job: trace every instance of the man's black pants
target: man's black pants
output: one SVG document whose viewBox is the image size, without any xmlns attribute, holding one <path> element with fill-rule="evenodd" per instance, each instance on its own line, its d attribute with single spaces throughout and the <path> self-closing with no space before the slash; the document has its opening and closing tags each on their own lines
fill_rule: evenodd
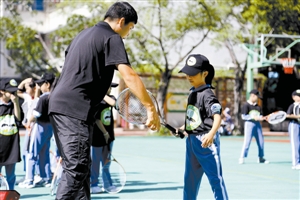
<svg viewBox="0 0 300 200">
<path fill-rule="evenodd" d="M 91 163 L 90 152 L 92 129 L 92 124 L 84 121 L 67 116 L 54 113 L 51 113 L 50 118 L 51 123 L 53 127 L 55 139 L 57 144 L 57 146 L 63 160 L 62 163 L 63 170 L 60 182 L 57 191 L 56 196 L 56 200 L 90 200 L 90 169 Z"/>
</svg>

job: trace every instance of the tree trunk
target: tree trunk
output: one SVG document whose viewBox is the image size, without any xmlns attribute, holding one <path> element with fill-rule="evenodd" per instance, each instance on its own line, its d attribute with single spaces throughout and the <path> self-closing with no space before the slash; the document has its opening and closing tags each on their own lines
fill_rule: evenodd
<svg viewBox="0 0 300 200">
<path fill-rule="evenodd" d="M 165 107 L 164 107 L 166 99 L 167 92 L 171 77 L 171 70 L 167 70 L 162 73 L 159 86 L 157 93 L 157 98 L 158 104 L 162 117 L 166 117 Z"/>
<path fill-rule="evenodd" d="M 233 113 L 235 117 L 234 124 L 235 128 L 233 134 L 236 135 L 241 135 L 242 133 L 242 122 L 243 124 L 241 117 L 241 107 L 242 95 L 243 81 L 238 75 L 235 80 L 234 93 L 234 111 Z"/>
</svg>

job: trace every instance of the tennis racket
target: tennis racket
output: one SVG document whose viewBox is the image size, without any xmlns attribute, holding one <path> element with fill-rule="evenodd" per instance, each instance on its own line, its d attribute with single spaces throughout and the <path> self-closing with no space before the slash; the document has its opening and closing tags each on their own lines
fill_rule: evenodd
<svg viewBox="0 0 300 200">
<path fill-rule="evenodd" d="M 103 167 L 102 168 L 102 172 L 103 186 L 106 192 L 113 194 L 120 192 L 124 187 L 126 183 L 126 173 L 124 169 L 120 163 L 113 157 L 110 150 L 109 145 L 108 146 L 109 152 L 108 157 Z"/>
<path fill-rule="evenodd" d="M 270 124 L 277 124 L 283 122 L 286 118 L 286 114 L 287 116 L 286 112 L 282 111 L 277 111 L 275 112 L 274 112 L 266 116 L 265 115 L 265 120 Z"/>
<path fill-rule="evenodd" d="M 62 164 L 62 158 L 60 157 L 58 162 L 57 163 L 56 168 L 53 175 L 50 188 L 50 195 L 52 195 L 56 194 L 57 187 L 59 183 L 61 177 L 62 171 L 63 170 L 62 167 L 61 162 Z"/>
<path fill-rule="evenodd" d="M 0 173 L 0 190 L 9 190 L 9 186 L 7 181 L 5 177 Z"/>
<path fill-rule="evenodd" d="M 24 127 L 27 129 L 28 133 L 28 142 L 26 146 L 28 153 L 30 150 L 30 144 L 31 146 L 30 142 L 31 144 L 32 133 L 35 126 L 35 123 L 31 123 L 31 127 L 30 128 L 26 126 Z"/>
<path fill-rule="evenodd" d="M 147 110 L 146 108 L 136 96 L 131 92 L 129 88 L 127 88 L 121 92 L 118 97 L 116 103 L 116 109 L 122 118 L 126 121 L 133 124 L 138 125 L 143 125 L 146 123 L 147 119 Z M 154 104 L 159 115 L 161 124 L 171 131 L 171 132 L 174 136 L 179 137 L 183 139 L 185 136 L 182 130 L 178 129 L 178 131 L 177 132 L 175 128 L 168 124 L 166 122 L 162 116 L 156 99 L 151 92 L 147 90 L 148 93 L 151 99 Z"/>
</svg>

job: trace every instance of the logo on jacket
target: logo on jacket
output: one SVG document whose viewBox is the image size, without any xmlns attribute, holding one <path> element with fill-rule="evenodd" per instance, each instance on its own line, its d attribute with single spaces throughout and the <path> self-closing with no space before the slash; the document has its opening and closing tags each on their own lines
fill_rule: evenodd
<svg viewBox="0 0 300 200">
<path fill-rule="evenodd" d="M 186 116 L 186 130 L 193 130 L 197 128 L 202 122 L 199 112 L 198 108 L 192 105 L 188 105 L 187 107 Z"/>
<path fill-rule="evenodd" d="M 14 115 L 5 115 L 0 117 L 1 124 L 0 125 L 0 133 L 1 135 L 5 135 L 7 136 L 16 134 L 18 131 L 18 129 L 15 122 L 15 118 Z"/>
<path fill-rule="evenodd" d="M 103 125 L 107 126 L 111 124 L 111 116 L 112 118 L 111 113 L 111 109 L 109 108 L 105 108 L 101 113 L 101 121 L 103 124 Z"/>
<path fill-rule="evenodd" d="M 260 112 L 256 110 L 251 110 L 249 113 L 249 114 L 251 117 L 252 118 L 260 116 Z"/>
</svg>

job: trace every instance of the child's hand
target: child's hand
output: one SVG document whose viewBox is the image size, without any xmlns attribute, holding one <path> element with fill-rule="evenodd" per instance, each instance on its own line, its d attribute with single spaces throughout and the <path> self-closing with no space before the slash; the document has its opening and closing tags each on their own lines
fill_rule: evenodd
<svg viewBox="0 0 300 200">
<path fill-rule="evenodd" d="M 18 103 L 19 101 L 19 97 L 17 95 L 13 94 L 12 95 L 11 93 L 10 98 L 13 104 L 14 103 Z"/>
<path fill-rule="evenodd" d="M 105 134 L 104 132 L 104 136 L 106 143 L 107 145 L 108 143 L 109 138 L 110 139 L 109 133 L 107 131 Z"/>
<path fill-rule="evenodd" d="M 204 148 L 210 147 L 213 143 L 214 135 L 215 134 L 213 134 L 209 132 L 210 133 L 205 134 L 202 138 L 201 140 L 202 142 L 201 146 Z"/>
</svg>

